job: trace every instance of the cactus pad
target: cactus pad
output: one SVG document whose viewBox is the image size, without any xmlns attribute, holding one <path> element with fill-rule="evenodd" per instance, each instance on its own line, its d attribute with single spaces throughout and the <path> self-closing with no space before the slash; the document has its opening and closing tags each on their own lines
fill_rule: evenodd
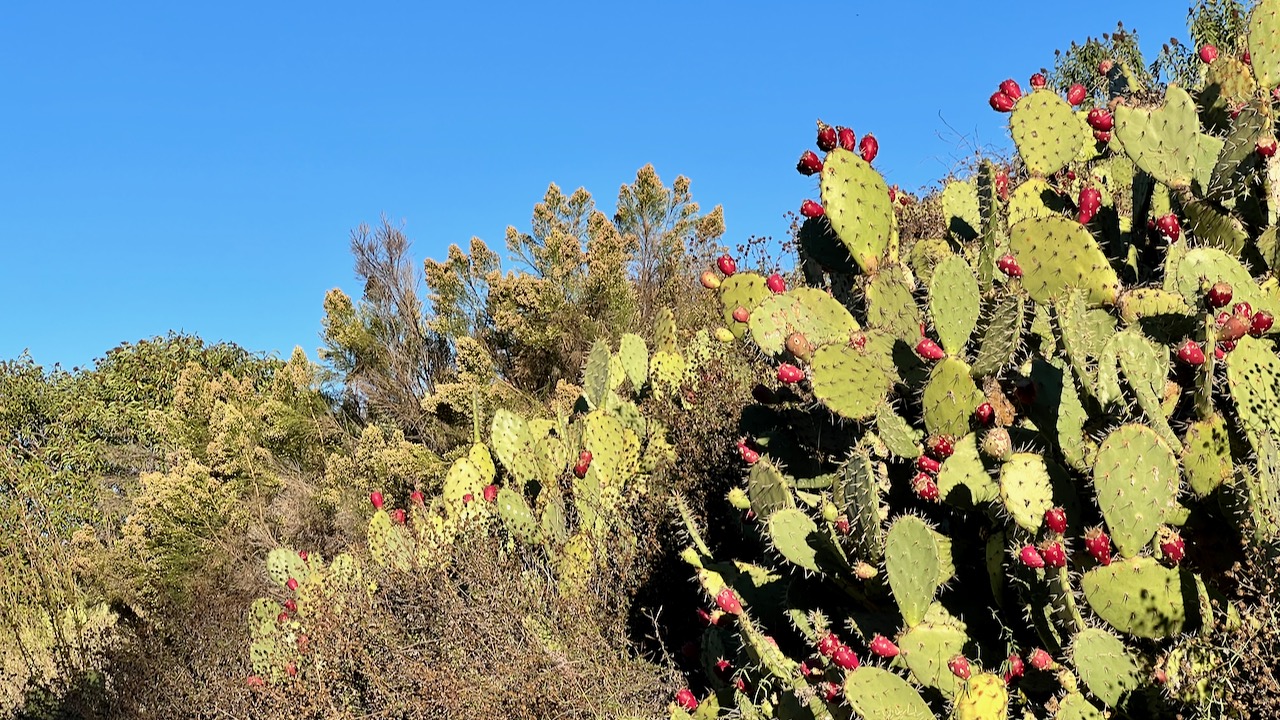
<svg viewBox="0 0 1280 720">
<path fill-rule="evenodd" d="M 1165 522 L 1176 506 L 1179 483 L 1178 461 L 1172 450 L 1154 431 L 1144 426 L 1130 424 L 1117 429 L 1106 438 L 1099 449 L 1093 473 L 1098 502 L 1114 541 L 1122 554 L 1127 557 L 1136 556 L 1151 540 L 1160 524 Z"/>
<path fill-rule="evenodd" d="M 1085 290 L 1087 303 L 1109 305 L 1115 302 L 1119 286 L 1118 277 L 1093 238 L 1083 226 L 1072 220 L 1057 216 L 1024 221 L 1011 228 L 1010 248 L 1024 270 L 1023 283 L 1029 296 L 1037 302 L 1046 302 L 1073 287 Z"/>
<path fill-rule="evenodd" d="M 956 699 L 951 720 L 1002 720 L 1008 716 L 1009 693 L 1005 683 L 1000 677 L 990 673 L 975 673 L 964 686 L 962 691 Z"/>
<path fill-rule="evenodd" d="M 1086 138 L 1086 126 L 1067 102 L 1053 92 L 1034 92 L 1021 97 L 1014 108 L 1010 120 L 1010 131 L 1020 156 L 1033 176 L 1044 177 L 1058 172 L 1077 156 Z"/>
<path fill-rule="evenodd" d="M 923 699 L 906 681 L 892 672 L 871 666 L 862 666 L 847 675 L 843 687 L 844 699 L 863 720 L 934 720 L 935 716 Z"/>
<path fill-rule="evenodd" d="M 865 272 L 872 272 L 886 259 L 896 259 L 897 232 L 896 221 L 889 198 L 889 189 L 882 176 L 853 152 L 838 148 L 827 154 L 821 176 L 821 194 L 823 207 L 833 229 L 846 246 L 857 265 Z"/>
<path fill-rule="evenodd" d="M 768 535 L 774 549 L 791 563 L 812 572 L 818 572 L 815 549 L 808 542 L 809 536 L 817 532 L 817 524 L 803 512 L 795 508 L 787 508 L 776 511 L 769 516 L 767 528 Z"/>
<path fill-rule="evenodd" d="M 1172 188 L 1189 188 L 1195 172 L 1199 125 L 1194 102 L 1187 92 L 1176 85 L 1169 85 L 1163 107 L 1153 109 L 1136 109 L 1122 104 L 1116 107 L 1114 114 L 1115 124 L 1114 132 L 1127 154 L 1137 166 L 1160 182 Z"/>
<path fill-rule="evenodd" d="M 1021 293 L 1012 293 L 1004 298 L 995 308 L 984 332 L 978 354 L 973 366 L 973 372 L 976 377 L 984 377 L 997 374 L 1006 366 L 1012 363 L 1021 346 L 1023 329 L 1025 321 L 1025 305 Z"/>
<path fill-rule="evenodd" d="M 736 338 L 742 339 L 748 330 L 748 323 L 735 321 L 733 314 L 737 308 L 742 307 L 749 313 L 774 294 L 768 289 L 765 278 L 755 273 L 740 272 L 723 280 L 719 290 L 723 322 Z M 657 351 L 670 351 L 659 345 Z"/>
<path fill-rule="evenodd" d="M 908 630 L 897 639 L 901 657 L 917 682 L 940 691 L 946 697 L 955 698 L 964 687 L 964 682 L 949 670 L 948 661 L 956 655 L 962 654 L 969 639 L 964 630 L 953 625 L 925 622 Z"/>
<path fill-rule="evenodd" d="M 885 561 L 890 589 L 905 621 L 909 627 L 917 626 L 923 621 L 936 592 L 954 573 L 951 555 L 951 544 L 949 540 L 932 529 L 920 518 L 908 515 L 899 518 L 891 525 L 886 538 Z"/>
<path fill-rule="evenodd" d="M 985 401 L 985 397 L 977 387 L 971 375 L 969 366 L 954 358 L 944 358 L 932 369 L 923 396 L 924 419 L 929 435 L 948 435 L 958 437 L 965 435 L 969 429 L 970 419 L 975 408 Z"/>
<path fill-rule="evenodd" d="M 787 337 L 793 333 L 802 333 L 812 348 L 836 342 L 847 342 L 852 332 L 859 330 L 859 325 L 846 308 L 824 291 L 813 288 L 801 287 L 785 293 L 779 293 L 763 301 L 751 314 L 749 322 L 752 338 L 760 349 L 767 354 L 776 355 L 783 353 Z"/>
<path fill-rule="evenodd" d="M 1110 707 L 1118 707 L 1125 695 L 1137 689 L 1140 685 L 1139 669 L 1122 640 L 1102 629 L 1087 628 L 1077 634 L 1073 640 L 1070 648 L 1072 663 L 1091 693 Z"/>
<path fill-rule="evenodd" d="M 970 433 L 954 443 L 954 453 L 942 464 L 936 479 L 941 499 L 963 506 L 995 501 L 1000 495 L 1000 487 L 990 476 L 981 458 L 976 434 Z"/>
<path fill-rule="evenodd" d="M 1000 495 L 1005 509 L 1019 526 L 1031 532 L 1037 531 L 1042 524 L 1045 512 L 1054 505 L 1053 490 L 1047 466 L 1041 456 L 1029 453 L 1014 453 L 1001 469 L 1000 480 Z"/>
<path fill-rule="evenodd" d="M 1081 578 L 1080 585 L 1092 611 L 1117 630 L 1139 637 L 1156 639 L 1174 636 L 1186 629 L 1188 622 L 1188 614 L 1184 602 L 1183 587 L 1194 587 L 1194 578 L 1185 570 L 1166 568 L 1152 557 L 1138 557 L 1133 559 L 1115 561 L 1111 564 L 1088 571 Z"/>
<path fill-rule="evenodd" d="M 1243 430 L 1255 452 L 1261 452 L 1260 437 L 1265 434 L 1280 436 L 1280 361 L 1276 356 L 1273 344 L 1267 341 L 1246 336 L 1241 338 L 1235 350 L 1226 358 L 1228 384 Z"/>
<path fill-rule="evenodd" d="M 1251 63 L 1258 79 L 1258 84 L 1264 88 L 1271 88 L 1280 83 L 1280 3 L 1275 0 L 1259 0 L 1250 15 L 1248 27 L 1248 45 Z"/>
<path fill-rule="evenodd" d="M 867 331 L 865 335 L 865 345 L 861 348 L 848 345 L 828 345 L 814 353 L 811 364 L 813 393 L 831 412 L 846 418 L 860 420 L 874 416 L 892 388 L 897 377 L 892 358 L 894 338 L 881 332 Z"/>
<path fill-rule="evenodd" d="M 872 274 L 865 290 L 868 325 L 886 330 L 899 339 L 913 344 L 919 339 L 921 318 L 918 307 L 914 299 L 911 285 L 903 266 L 894 264 L 881 267 Z"/>
<path fill-rule="evenodd" d="M 1184 440 L 1181 464 L 1184 476 L 1191 490 L 1199 497 L 1207 496 L 1223 483 L 1231 479 L 1234 473 L 1226 422 L 1221 415 L 1215 414 L 1208 418 L 1195 422 L 1187 430 Z"/>
<path fill-rule="evenodd" d="M 961 353 L 977 325 L 980 312 L 980 293 L 977 279 L 963 257 L 952 255 L 943 259 L 934 267 L 930 285 L 928 306 L 930 318 L 944 349 L 951 354 Z"/>
</svg>

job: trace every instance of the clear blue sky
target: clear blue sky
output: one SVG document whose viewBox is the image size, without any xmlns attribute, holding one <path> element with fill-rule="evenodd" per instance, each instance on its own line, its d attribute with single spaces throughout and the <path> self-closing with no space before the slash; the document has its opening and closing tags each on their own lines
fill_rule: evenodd
<svg viewBox="0 0 1280 720">
<path fill-rule="evenodd" d="M 1054 48 L 1114 29 L 1116 19 L 1137 30 L 1149 55 L 1171 36 L 1186 37 L 1184 2 L 1078 0 L 1046 17 L 1043 2 L 890 2 L 809 4 L 762 2 L 535 3 L 228 2 L 13 2 L 0 9 L 0 250 L 0 359 L 28 350 L 42 364 L 84 365 L 121 342 L 179 330 L 286 355 L 299 344 L 315 359 L 325 290 L 336 286 L 359 295 L 348 251 L 349 229 L 384 215 L 405 227 L 419 260 L 476 235 L 499 247 L 507 224 L 527 229 L 532 208 L 553 180 L 568 191 L 583 185 L 612 213 L 618 187 L 651 161 L 665 181 L 687 174 L 703 207 L 724 204 L 730 244 L 752 235 L 785 236 L 784 215 L 814 190 L 793 168 L 800 151 L 812 145 L 815 118 L 876 134 L 882 146 L 877 164 L 892 182 L 914 190 L 938 178 L 976 146 L 1005 147 L 1004 117 L 987 108 L 987 98 L 1004 77 L 1025 78 L 1052 62 Z"/>
</svg>

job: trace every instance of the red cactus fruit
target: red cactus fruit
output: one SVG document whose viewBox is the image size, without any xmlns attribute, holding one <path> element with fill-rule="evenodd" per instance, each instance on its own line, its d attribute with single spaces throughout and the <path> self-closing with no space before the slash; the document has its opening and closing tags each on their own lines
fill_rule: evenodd
<svg viewBox="0 0 1280 720">
<path fill-rule="evenodd" d="M 989 103 L 991 108 L 999 112 L 1011 112 L 1016 104 L 1016 101 L 1003 92 L 997 91 L 989 98 Z"/>
<path fill-rule="evenodd" d="M 287 612 L 280 612 L 277 617 L 277 623 L 282 624 L 288 622 L 289 617 Z"/>
<path fill-rule="evenodd" d="M 1030 77 L 1029 82 L 1034 89 L 1044 89 L 1047 85 L 1047 79 L 1045 75 L 1041 73 L 1035 73 Z"/>
<path fill-rule="evenodd" d="M 1098 72 L 1102 75 L 1108 75 L 1114 67 L 1114 62 L 1110 59 L 1104 59 L 1098 63 Z"/>
<path fill-rule="evenodd" d="M 1027 544 L 1019 551 L 1019 559 L 1022 564 L 1028 567 L 1036 569 L 1043 568 L 1046 566 L 1045 560 L 1039 551 L 1033 545 Z"/>
<path fill-rule="evenodd" d="M 823 697 L 826 702 L 834 702 L 840 695 L 840 686 L 832 682 L 824 682 L 821 686 Z"/>
<path fill-rule="evenodd" d="M 836 519 L 835 524 L 838 534 L 847 536 L 850 533 L 851 527 L 849 519 L 845 516 L 842 515 Z"/>
<path fill-rule="evenodd" d="M 995 416 L 995 411 L 993 406 L 988 402 L 983 402 L 974 410 L 973 415 L 975 422 L 980 426 L 986 427 L 993 423 Z"/>
<path fill-rule="evenodd" d="M 1235 315 L 1252 318 L 1253 310 L 1250 303 L 1243 301 L 1233 306 L 1232 313 Z"/>
<path fill-rule="evenodd" d="M 917 353 L 923 358 L 929 360 L 939 360 L 945 357 L 946 353 L 943 350 L 936 342 L 929 338 L 922 338 L 918 343 L 915 349 Z"/>
<path fill-rule="evenodd" d="M 927 474 L 923 473 L 918 473 L 912 481 L 912 486 L 913 490 L 920 498 L 929 502 L 936 502 L 940 496 L 940 490 L 935 480 Z"/>
<path fill-rule="evenodd" d="M 1002 170 L 997 173 L 995 180 L 995 185 L 997 193 L 1002 201 L 1007 201 L 1009 196 L 1009 177 L 1007 171 Z"/>
<path fill-rule="evenodd" d="M 397 508 L 391 511 L 390 515 L 393 521 L 398 524 L 405 524 L 407 517 L 404 509 Z M 469 492 L 463 496 L 464 503 L 469 503 L 473 500 L 473 496 Z"/>
<path fill-rule="evenodd" d="M 285 667 L 286 674 L 292 677 L 297 676 L 297 668 L 295 662 L 288 662 Z"/>
<path fill-rule="evenodd" d="M 750 312 L 745 307 L 739 306 L 733 310 L 731 317 L 737 322 L 744 323 L 749 322 Z"/>
<path fill-rule="evenodd" d="M 1025 672 L 1025 664 L 1021 656 L 1016 653 L 1011 653 L 1006 662 L 1006 668 L 1005 676 L 1006 682 L 1012 678 L 1022 677 Z"/>
<path fill-rule="evenodd" d="M 370 493 L 370 500 L 375 510 L 380 510 L 383 506 L 384 502 L 382 494 L 378 490 Z"/>
<path fill-rule="evenodd" d="M 1060 535 L 1067 531 L 1068 523 L 1067 516 L 1064 509 L 1060 507 L 1053 507 L 1046 511 L 1044 518 L 1046 526 L 1053 532 Z"/>
<path fill-rule="evenodd" d="M 1199 59 L 1206 64 L 1210 64 L 1216 60 L 1218 56 L 1218 50 L 1213 44 L 1207 44 L 1199 48 L 1198 53 Z"/>
<path fill-rule="evenodd" d="M 917 458 L 916 465 L 918 470 L 926 473 L 935 474 L 940 470 L 941 464 L 939 461 L 927 455 L 922 455 Z"/>
<path fill-rule="evenodd" d="M 1114 119 L 1111 113 L 1107 110 L 1103 108 L 1094 108 L 1088 112 L 1086 119 L 1089 126 L 1096 131 L 1110 132 L 1114 126 Z"/>
<path fill-rule="evenodd" d="M 1263 311 L 1258 311 L 1251 319 L 1250 334 L 1256 337 L 1264 334 L 1272 327 L 1274 320 L 1273 316 L 1269 312 Z"/>
<path fill-rule="evenodd" d="M 830 658 L 838 648 L 842 646 L 842 643 L 834 633 L 828 633 L 820 638 L 818 644 L 818 651 L 822 656 Z"/>
<path fill-rule="evenodd" d="M 1007 96 L 1012 100 L 1017 101 L 1021 97 L 1022 93 L 1021 88 L 1015 80 L 1011 79 L 1007 79 L 999 84 L 999 91 Z"/>
<path fill-rule="evenodd" d="M 934 457 L 940 460 L 944 460 L 949 457 L 954 453 L 954 444 L 953 440 L 950 436 L 942 435 L 936 435 L 928 438 L 925 443 L 927 452 Z"/>
<path fill-rule="evenodd" d="M 1078 221 L 1082 224 L 1088 224 L 1096 215 L 1101 206 L 1101 193 L 1096 188 L 1090 187 L 1085 187 L 1080 191 L 1078 199 Z"/>
<path fill-rule="evenodd" d="M 1041 555 L 1046 566 L 1052 568 L 1061 568 L 1066 566 L 1067 562 L 1067 558 L 1065 550 L 1060 542 L 1056 541 L 1048 541 L 1042 545 L 1040 549 Z"/>
<path fill-rule="evenodd" d="M 1101 565 L 1109 565 L 1111 561 L 1111 544 L 1109 536 L 1099 527 L 1089 529 L 1084 535 L 1085 550 Z"/>
<path fill-rule="evenodd" d="M 812 150 L 806 150 L 801 156 L 797 163 L 797 170 L 800 174 L 808 176 L 820 173 L 823 168 L 823 162 Z"/>
<path fill-rule="evenodd" d="M 727 277 L 735 274 L 737 269 L 735 260 L 729 254 L 724 254 L 717 259 L 717 265 L 720 271 Z"/>
<path fill-rule="evenodd" d="M 805 377 L 805 373 L 801 368 L 789 363 L 782 363 L 779 367 L 777 373 L 777 377 L 780 382 L 787 384 L 792 384 L 802 381 Z"/>
<path fill-rule="evenodd" d="M 1177 531 L 1170 531 L 1164 537 L 1160 543 L 1160 549 L 1166 560 L 1173 565 L 1178 565 L 1185 556 L 1185 544 L 1183 539 Z"/>
<path fill-rule="evenodd" d="M 714 272 L 710 270 L 707 270 L 700 274 L 700 282 L 703 287 L 707 289 L 717 289 L 721 284 L 720 277 Z"/>
<path fill-rule="evenodd" d="M 760 458 L 760 454 L 748 444 L 744 441 L 739 441 L 737 447 L 742 460 L 749 465 L 755 464 Z"/>
<path fill-rule="evenodd" d="M 247 687 L 265 687 L 265 680 L 261 677 L 257 675 L 251 675 L 245 678 L 245 683 Z"/>
<path fill-rule="evenodd" d="M 715 599 L 718 607 L 724 612 L 735 615 L 741 614 L 742 607 L 736 593 L 730 588 L 727 587 L 720 590 Z"/>
<path fill-rule="evenodd" d="M 816 141 L 820 150 L 824 152 L 829 152 L 837 147 L 838 139 L 836 128 L 820 123 Z"/>
<path fill-rule="evenodd" d="M 841 148 L 848 151 L 854 151 L 856 144 L 856 136 L 854 132 L 851 128 L 843 127 L 837 127 L 838 143 Z"/>
<path fill-rule="evenodd" d="M 970 678 L 971 670 L 968 660 L 962 655 L 957 655 L 948 660 L 948 669 L 957 677 L 966 680 Z"/>
<path fill-rule="evenodd" d="M 1206 360 L 1205 354 L 1200 346 L 1192 340 L 1187 340 L 1184 344 L 1179 347 L 1177 351 L 1177 356 L 1179 360 L 1193 367 L 1201 366 Z"/>
<path fill-rule="evenodd" d="M 1109 143 L 1111 140 L 1111 132 L 1107 131 L 1095 130 L 1093 134 L 1094 134 L 1095 140 L 1102 143 Z"/>
<path fill-rule="evenodd" d="M 1074 106 L 1080 105 L 1087 98 L 1087 91 L 1084 85 L 1076 83 L 1069 87 L 1067 94 L 1067 99 L 1070 104 Z"/>
<path fill-rule="evenodd" d="M 307 550 L 300 550 L 298 554 L 300 559 L 302 559 L 304 562 L 308 560 L 309 555 Z"/>
<path fill-rule="evenodd" d="M 770 291 L 776 294 L 781 293 L 786 291 L 786 282 L 779 273 L 772 273 L 766 280 L 766 285 Z"/>
<path fill-rule="evenodd" d="M 1049 669 L 1053 666 L 1054 662 L 1048 652 L 1041 648 L 1037 648 L 1028 655 L 1028 661 L 1035 669 L 1043 671 Z"/>
<path fill-rule="evenodd" d="M 578 460 L 573 469 L 574 474 L 580 478 L 584 478 L 588 472 L 593 458 L 592 453 L 587 450 L 581 450 Z"/>
<path fill-rule="evenodd" d="M 879 148 L 878 140 L 872 134 L 868 134 L 862 138 L 859 144 L 860 155 L 865 162 L 872 163 L 878 154 Z"/>
<path fill-rule="evenodd" d="M 1163 235 L 1168 238 L 1170 242 L 1174 242 L 1179 239 L 1181 232 L 1180 222 L 1175 214 L 1170 213 L 1160 217 L 1156 221 L 1156 229 Z"/>
<path fill-rule="evenodd" d="M 1231 302 L 1233 294 L 1232 286 L 1228 283 L 1223 281 L 1218 281 L 1212 285 L 1206 294 L 1205 299 L 1208 305 L 1212 308 L 1221 308 L 1226 306 Z"/>
<path fill-rule="evenodd" d="M 409 497 L 411 502 L 418 505 L 425 505 L 425 498 L 422 492 L 417 490 L 411 492 Z"/>
<path fill-rule="evenodd" d="M 878 656 L 886 658 L 892 658 L 897 656 L 901 650 L 889 639 L 877 633 L 873 638 L 869 646 L 872 653 Z"/>
<path fill-rule="evenodd" d="M 676 703 L 685 710 L 691 712 L 696 710 L 699 704 L 695 695 L 687 688 L 683 688 L 676 693 Z"/>
<path fill-rule="evenodd" d="M 1023 272 L 1019 264 L 1014 256 L 1010 254 L 1006 254 L 997 260 L 997 268 L 1010 277 L 1015 278 L 1023 276 Z"/>
<path fill-rule="evenodd" d="M 298 582 L 294 577 L 289 577 L 286 583 L 286 587 L 291 591 L 296 591 L 298 586 Z"/>
<path fill-rule="evenodd" d="M 486 502 L 492 503 L 496 501 L 498 493 L 498 487 L 493 484 L 488 484 L 483 491 L 483 496 Z"/>
<path fill-rule="evenodd" d="M 1247 65 L 1251 65 L 1251 52 L 1245 51 L 1241 56 L 1241 62 Z"/>
<path fill-rule="evenodd" d="M 807 218 L 814 218 L 823 216 L 825 211 L 822 205 L 810 199 L 807 199 L 802 203 L 800 211 L 803 216 Z"/>
<path fill-rule="evenodd" d="M 1265 137 L 1256 143 L 1255 150 L 1258 155 L 1263 158 L 1272 158 L 1276 153 L 1278 146 L 1276 138 L 1272 137 Z"/>
<path fill-rule="evenodd" d="M 282 605 L 290 612 L 297 613 L 297 605 L 294 599 L 290 598 L 285 601 Z"/>
<path fill-rule="evenodd" d="M 860 666 L 860 662 L 857 656 L 852 649 L 842 643 L 835 651 L 831 657 L 833 663 L 842 669 L 847 670 L 852 670 L 856 669 Z"/>
<path fill-rule="evenodd" d="M 1218 340 L 1222 341 L 1233 342 L 1238 340 L 1250 331 L 1252 324 L 1252 317 L 1240 314 L 1232 314 L 1223 324 L 1219 330 L 1218 335 Z"/>
</svg>

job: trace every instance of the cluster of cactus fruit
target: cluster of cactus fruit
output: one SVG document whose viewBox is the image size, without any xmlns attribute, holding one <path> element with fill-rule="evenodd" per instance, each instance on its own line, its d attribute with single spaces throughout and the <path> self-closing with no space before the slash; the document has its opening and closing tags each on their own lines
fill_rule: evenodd
<svg viewBox="0 0 1280 720">
<path fill-rule="evenodd" d="M 746 484 L 728 496 L 767 559 L 717 559 L 684 502 L 678 502 L 693 544 L 683 552 L 709 602 L 698 656 L 709 693 L 679 692 L 671 717 L 865 718 L 1146 717 L 1177 707 L 1209 707 L 1224 689 L 1213 682 L 1223 660 L 1196 643 L 1208 631 L 1230 632 L 1241 618 L 1220 592 L 1225 569 L 1245 551 L 1272 563 L 1280 558 L 1280 364 L 1271 320 L 1280 309 L 1280 158 L 1275 158 L 1275 87 L 1280 84 L 1280 0 L 1262 0 L 1251 15 L 1243 60 L 1201 48 L 1203 83 L 1197 88 L 1168 87 L 1159 101 L 1118 62 L 1098 67 L 1108 106 L 1085 109 L 1086 88 L 1068 87 L 1065 100 L 1037 74 L 1027 94 L 1010 79 L 990 98 L 992 108 L 1007 113 L 1018 158 L 1011 172 L 984 161 L 973 179 L 950 181 L 941 194 L 948 237 L 899 239 L 897 200 L 851 129 L 819 124 L 818 148 L 801 156 L 797 170 L 820 179 L 821 201 L 805 200 L 798 242 L 803 287 L 739 270 L 727 255 L 701 279 L 724 308 L 720 337 L 749 341 L 778 368 L 743 417 Z"/>
</svg>

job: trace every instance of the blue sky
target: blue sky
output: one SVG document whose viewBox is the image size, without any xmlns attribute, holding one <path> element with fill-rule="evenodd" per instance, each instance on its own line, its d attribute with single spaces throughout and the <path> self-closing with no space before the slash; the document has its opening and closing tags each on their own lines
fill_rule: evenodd
<svg viewBox="0 0 1280 720">
<path fill-rule="evenodd" d="M 651 162 L 666 182 L 685 174 L 703 207 L 724 204 L 730 244 L 754 235 L 786 236 L 784 214 L 813 192 L 812 182 L 794 173 L 795 158 L 812 144 L 815 118 L 876 134 L 882 145 L 877 167 L 905 189 L 926 187 L 980 147 L 1006 147 L 1005 117 L 989 110 L 986 99 L 1005 76 L 1022 83 L 1072 40 L 1111 31 L 1117 19 L 1138 31 L 1150 56 L 1171 36 L 1186 38 L 1184 3 L 1078 0 L 1051 18 L 1039 15 L 1044 4 L 1020 2 L 767 3 L 757 2 L 531 3 L 227 2 L 7 3 L 0 14 L 0 250 L 0 359 L 28 350 L 40 364 L 84 365 L 119 343 L 179 330 L 286 355 L 299 344 L 315 359 L 325 290 L 338 286 L 358 296 L 348 248 L 350 229 L 385 215 L 408 233 L 419 261 L 476 235 L 499 247 L 507 224 L 527 229 L 533 207 L 551 181 L 568 190 L 584 185 L 610 213 L 619 187 Z"/>
</svg>

